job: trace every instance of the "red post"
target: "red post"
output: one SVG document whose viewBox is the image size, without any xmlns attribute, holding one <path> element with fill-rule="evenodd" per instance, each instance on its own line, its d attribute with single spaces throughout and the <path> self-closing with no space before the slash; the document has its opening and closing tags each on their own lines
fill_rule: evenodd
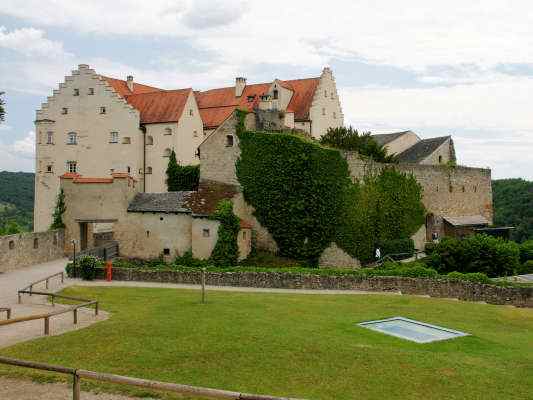
<svg viewBox="0 0 533 400">
<path fill-rule="evenodd" d="M 107 281 L 111 281 L 112 279 L 112 263 L 111 261 L 107 261 L 106 264 L 106 279 Z"/>
</svg>

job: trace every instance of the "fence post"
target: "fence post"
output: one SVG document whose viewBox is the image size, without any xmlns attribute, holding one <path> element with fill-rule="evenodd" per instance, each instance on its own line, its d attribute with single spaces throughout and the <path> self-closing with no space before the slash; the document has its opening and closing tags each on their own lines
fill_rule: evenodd
<svg viewBox="0 0 533 400">
<path fill-rule="evenodd" d="M 79 323 L 78 322 L 78 315 L 77 313 L 78 309 L 74 309 L 73 312 L 74 325 L 75 324 Z"/>
<path fill-rule="evenodd" d="M 202 286 L 202 303 L 206 304 L 205 303 L 205 290 L 206 272 L 206 267 L 202 268 L 201 284 Z"/>
<path fill-rule="evenodd" d="M 45 317 L 44 320 L 44 334 L 48 336 L 49 334 L 49 317 Z"/>
<path fill-rule="evenodd" d="M 95 305 L 95 316 L 98 316 L 99 310 L 98 302 L 96 302 Z"/>
<path fill-rule="evenodd" d="M 64 281 L 64 273 L 62 270 L 61 275 L 61 282 L 63 285 Z"/>
<path fill-rule="evenodd" d="M 80 400 L 80 379 L 76 372 L 73 375 L 73 400 Z"/>
</svg>

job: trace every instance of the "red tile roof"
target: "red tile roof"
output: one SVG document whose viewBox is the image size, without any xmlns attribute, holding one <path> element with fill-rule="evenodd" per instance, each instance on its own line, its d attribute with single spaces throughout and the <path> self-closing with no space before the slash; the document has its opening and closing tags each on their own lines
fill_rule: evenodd
<svg viewBox="0 0 533 400">
<path fill-rule="evenodd" d="M 193 89 L 184 89 L 164 91 L 160 91 L 149 93 L 130 95 L 125 97 L 126 101 L 135 108 L 140 111 L 141 117 L 141 123 L 150 123 L 177 122 L 181 116 L 189 95 Z"/>
<path fill-rule="evenodd" d="M 156 91 L 161 91 L 162 89 L 141 84 L 134 82 L 133 87 L 133 91 L 130 91 L 127 85 L 126 81 L 114 78 L 104 76 L 100 75 L 104 79 L 105 79 L 109 85 L 113 87 L 116 92 L 123 97 L 128 95 L 137 94 L 150 93 Z"/>
<path fill-rule="evenodd" d="M 243 229 L 252 229 L 253 227 L 253 225 L 248 221 L 241 219 L 240 222 L 240 228 Z"/>
<path fill-rule="evenodd" d="M 235 96 L 235 87 L 230 87 L 214 89 L 195 93 L 196 98 L 205 128 L 215 128 L 221 124 L 231 113 L 235 108 L 246 109 L 250 111 L 260 102 L 260 96 L 266 93 L 272 84 L 270 83 L 246 85 L 240 98 Z M 296 121 L 305 121 L 309 119 L 309 111 L 320 78 L 309 78 L 296 80 L 280 81 L 282 86 L 294 92 L 287 109 L 290 112 L 294 112 Z M 249 99 L 253 96 L 253 100 L 249 102 Z"/>
</svg>

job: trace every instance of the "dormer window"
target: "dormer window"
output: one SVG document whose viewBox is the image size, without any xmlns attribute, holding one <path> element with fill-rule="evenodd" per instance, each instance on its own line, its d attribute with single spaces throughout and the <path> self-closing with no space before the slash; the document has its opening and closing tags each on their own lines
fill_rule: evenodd
<svg viewBox="0 0 533 400">
<path fill-rule="evenodd" d="M 100 114 L 106 114 L 106 108 L 107 107 L 104 106 L 100 107 Z"/>
<path fill-rule="evenodd" d="M 67 144 L 70 145 L 76 145 L 77 143 L 77 134 L 74 132 L 69 132 L 67 136 Z"/>
<path fill-rule="evenodd" d="M 276 88 L 273 92 L 273 99 L 276 99 L 274 100 L 278 99 L 279 95 L 279 93 L 277 89 Z"/>
<path fill-rule="evenodd" d="M 247 97 L 247 101 L 249 102 L 253 102 L 256 96 L 254 95 L 250 95 L 248 96 Z"/>
<path fill-rule="evenodd" d="M 261 99 L 262 101 L 266 101 L 270 100 L 270 96 L 268 95 L 261 95 Z"/>
<path fill-rule="evenodd" d="M 64 115 L 68 114 L 68 108 L 62 108 L 61 114 L 62 113 Z"/>
<path fill-rule="evenodd" d="M 88 88 L 88 95 L 94 95 L 94 88 Z"/>
<path fill-rule="evenodd" d="M 73 95 L 75 96 L 79 96 L 80 94 L 80 93 L 79 89 L 75 88 L 73 91 Z"/>
</svg>

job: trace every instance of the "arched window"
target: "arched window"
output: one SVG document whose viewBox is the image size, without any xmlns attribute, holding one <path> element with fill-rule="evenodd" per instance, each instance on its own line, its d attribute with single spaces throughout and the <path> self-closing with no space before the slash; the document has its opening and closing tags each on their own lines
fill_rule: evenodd
<svg viewBox="0 0 533 400">
<path fill-rule="evenodd" d="M 152 167 L 148 166 L 146 169 L 145 175 L 146 174 L 152 174 Z"/>
<path fill-rule="evenodd" d="M 77 143 L 77 134 L 74 132 L 69 132 L 67 136 L 67 144 L 72 145 L 76 145 Z"/>
<path fill-rule="evenodd" d="M 146 139 L 146 145 L 153 145 L 154 141 L 152 136 L 147 136 Z"/>
<path fill-rule="evenodd" d="M 163 157 L 170 157 L 171 153 L 172 150 L 169 148 L 167 148 L 164 150 Z"/>
<path fill-rule="evenodd" d="M 279 95 L 279 93 L 277 89 L 276 88 L 273 92 L 273 99 L 278 99 Z"/>
<path fill-rule="evenodd" d="M 168 127 L 166 128 L 165 129 L 164 134 L 167 135 L 172 135 L 172 129 Z"/>
</svg>

